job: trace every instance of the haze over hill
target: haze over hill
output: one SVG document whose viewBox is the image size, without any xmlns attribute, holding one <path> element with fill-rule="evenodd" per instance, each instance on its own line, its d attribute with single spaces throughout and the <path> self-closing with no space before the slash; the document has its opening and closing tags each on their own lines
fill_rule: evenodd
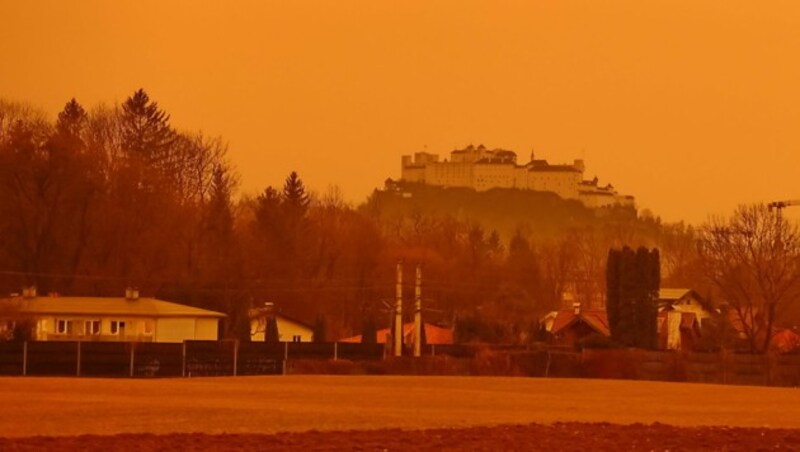
<svg viewBox="0 0 800 452">
<path fill-rule="evenodd" d="M 267 185 L 278 185 L 291 170 L 298 170 L 317 192 L 337 183 L 349 201 L 360 202 L 387 177 L 398 178 L 397 156 L 426 149 L 443 152 L 482 142 L 527 154 L 533 148 L 554 161 L 587 160 L 587 177 L 597 174 L 667 220 L 704 221 L 709 213 L 726 213 L 739 203 L 799 197 L 796 175 L 800 137 L 794 132 L 800 111 L 800 61 L 800 6 L 796 2 L 734 3 L 703 0 L 651 3 L 631 0 L 503 3 L 475 1 L 383 2 L 345 6 L 329 1 L 263 2 L 146 1 L 130 2 L 38 0 L 0 3 L 0 47 L 4 70 L 0 72 L 0 96 L 43 106 L 53 116 L 73 96 L 84 105 L 121 101 L 132 91 L 142 86 L 178 119 L 177 126 L 223 136 L 230 142 L 230 157 L 241 170 L 242 190 L 254 194 Z"/>
<path fill-rule="evenodd" d="M 607 227 L 618 222 L 635 223 L 637 215 L 635 208 L 621 206 L 592 209 L 577 200 L 566 200 L 551 192 L 497 188 L 481 192 L 468 188 L 444 188 L 415 183 L 390 183 L 385 190 L 375 191 L 364 208 L 378 210 L 388 216 L 409 216 L 418 215 L 441 216 L 449 215 L 465 221 L 479 223 L 489 230 L 497 230 L 507 241 L 516 233 L 532 234 L 538 241 L 561 235 L 567 230 L 592 226 Z"/>
</svg>

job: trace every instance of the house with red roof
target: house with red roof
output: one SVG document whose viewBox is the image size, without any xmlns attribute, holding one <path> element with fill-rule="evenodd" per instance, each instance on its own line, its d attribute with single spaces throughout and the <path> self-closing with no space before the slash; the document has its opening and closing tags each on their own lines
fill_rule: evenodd
<svg viewBox="0 0 800 452">
<path fill-rule="evenodd" d="M 600 335 L 606 337 L 610 337 L 610 332 L 607 315 L 605 309 L 582 309 L 580 303 L 575 303 L 572 309 L 565 309 L 551 312 L 544 317 L 541 322 L 545 330 L 551 334 L 555 345 L 570 346 L 574 346 L 582 339 L 591 335 Z"/>
<path fill-rule="evenodd" d="M 659 291 L 657 328 L 659 349 L 688 350 L 693 348 L 700 336 L 702 321 L 712 316 L 716 312 L 710 304 L 694 290 L 686 289 L 663 288 Z M 610 330 L 606 309 L 582 309 L 579 303 L 574 303 L 572 309 L 564 309 L 547 314 L 541 321 L 544 329 L 552 334 L 554 345 L 574 346 L 582 339 L 593 334 L 610 337 Z"/>
<path fill-rule="evenodd" d="M 453 329 L 445 328 L 429 323 L 423 323 L 424 327 L 425 343 L 433 345 L 446 345 L 453 344 Z M 408 344 L 413 342 L 414 326 L 413 322 L 403 324 L 404 343 Z M 377 343 L 385 344 L 390 336 L 390 330 L 387 328 L 377 330 L 376 335 Z M 362 335 L 357 335 L 338 340 L 339 342 L 350 343 L 360 343 L 362 340 Z"/>
</svg>

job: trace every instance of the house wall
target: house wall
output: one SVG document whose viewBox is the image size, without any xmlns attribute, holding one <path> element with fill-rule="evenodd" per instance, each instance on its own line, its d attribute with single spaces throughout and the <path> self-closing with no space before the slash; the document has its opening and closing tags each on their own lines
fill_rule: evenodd
<svg viewBox="0 0 800 452">
<path fill-rule="evenodd" d="M 702 326 L 704 320 L 712 316 L 712 313 L 708 311 L 693 297 L 686 297 L 673 304 L 672 306 L 675 311 L 684 312 L 689 312 L 694 313 Z"/>
<path fill-rule="evenodd" d="M 219 320 L 214 318 L 197 318 L 195 324 L 195 331 L 194 340 L 217 340 L 218 336 Z"/>
<path fill-rule="evenodd" d="M 300 342 L 311 342 L 313 339 L 313 330 L 303 325 L 288 320 L 279 318 L 278 321 L 279 339 L 282 341 L 293 341 L 293 336 L 300 336 Z"/>
<path fill-rule="evenodd" d="M 133 318 L 121 316 L 63 315 L 61 316 L 43 316 L 35 318 L 36 324 L 34 335 L 35 339 L 43 341 L 62 340 L 84 340 L 115 341 L 119 340 L 130 341 L 153 341 L 155 337 L 155 330 L 156 320 L 151 318 Z M 88 333 L 85 329 L 85 321 L 100 321 L 100 332 L 96 335 Z M 73 330 L 69 334 L 57 332 L 57 325 L 59 320 L 71 321 Z M 112 332 L 112 321 L 126 322 L 124 331 Z"/>
<path fill-rule="evenodd" d="M 666 327 L 667 339 L 666 348 L 673 350 L 682 350 L 682 341 L 681 324 L 682 316 L 681 312 L 675 311 L 668 311 L 666 314 Z"/>
<path fill-rule="evenodd" d="M 159 318 L 156 324 L 156 342 L 170 342 L 174 343 L 186 340 L 218 340 L 217 330 L 219 320 L 215 318 Z"/>
<path fill-rule="evenodd" d="M 278 325 L 279 341 L 292 342 L 295 335 L 300 336 L 300 342 L 311 342 L 313 339 L 313 330 L 304 325 L 279 316 L 275 319 Z M 260 317 L 251 320 L 251 340 L 255 342 L 260 342 L 265 340 L 265 332 L 266 318 Z"/>
<path fill-rule="evenodd" d="M 580 321 L 574 323 L 557 334 L 554 338 L 553 344 L 565 346 L 575 346 L 580 340 L 589 335 L 595 333 L 593 329 L 584 323 Z"/>
</svg>

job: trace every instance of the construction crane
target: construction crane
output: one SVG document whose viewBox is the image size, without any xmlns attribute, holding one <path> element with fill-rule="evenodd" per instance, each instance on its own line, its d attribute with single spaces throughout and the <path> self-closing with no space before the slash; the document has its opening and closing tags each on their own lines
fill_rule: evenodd
<svg viewBox="0 0 800 452">
<path fill-rule="evenodd" d="M 779 211 L 787 207 L 798 205 L 800 205 L 800 200 L 790 200 L 788 201 L 782 201 L 770 202 L 767 206 L 769 210 L 776 209 Z"/>
<path fill-rule="evenodd" d="M 777 217 L 779 221 L 782 219 L 782 210 L 787 207 L 800 205 L 800 200 L 790 200 L 786 201 L 777 201 L 768 203 L 767 206 L 771 212 L 774 208 L 776 211 Z"/>
</svg>

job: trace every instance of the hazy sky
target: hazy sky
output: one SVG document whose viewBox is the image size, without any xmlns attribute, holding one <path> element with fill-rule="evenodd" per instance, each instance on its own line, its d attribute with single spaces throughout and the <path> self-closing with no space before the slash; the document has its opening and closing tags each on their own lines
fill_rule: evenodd
<svg viewBox="0 0 800 452">
<path fill-rule="evenodd" d="M 399 156 L 426 148 L 442 154 L 471 143 L 516 150 L 526 162 L 531 149 L 555 163 L 585 157 L 588 177 L 599 176 L 667 220 L 703 221 L 709 213 L 726 213 L 739 203 L 800 197 L 800 1 L 549 1 L 228 1 L 34 1 L 0 0 L 0 97 L 31 102 L 54 115 L 73 95 L 84 105 L 119 102 L 141 86 L 170 113 L 175 127 L 223 136 L 230 143 L 230 156 L 242 175 L 242 190 L 253 193 L 297 170 L 310 187 L 321 191 L 331 184 L 339 185 L 349 200 L 360 201 L 388 177 L 399 177 Z"/>
</svg>

